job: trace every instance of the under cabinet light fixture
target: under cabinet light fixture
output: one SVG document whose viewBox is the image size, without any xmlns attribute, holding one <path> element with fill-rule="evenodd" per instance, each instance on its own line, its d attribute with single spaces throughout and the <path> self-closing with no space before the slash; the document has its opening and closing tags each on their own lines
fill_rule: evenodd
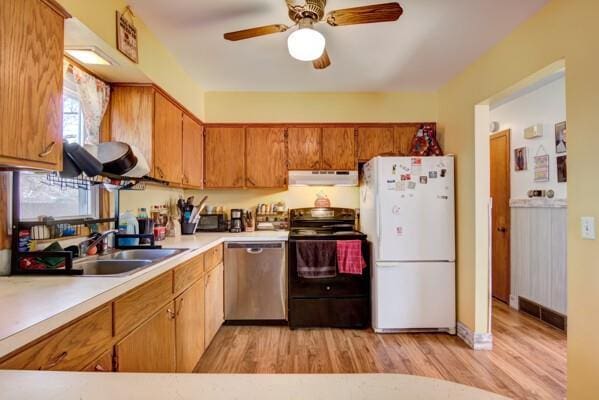
<svg viewBox="0 0 599 400">
<path fill-rule="evenodd" d="M 102 65 L 107 66 L 116 65 L 116 62 L 113 60 L 98 48 L 94 46 L 82 46 L 78 47 L 69 47 L 65 48 L 65 53 L 76 60 L 83 64 L 90 65 Z"/>
</svg>

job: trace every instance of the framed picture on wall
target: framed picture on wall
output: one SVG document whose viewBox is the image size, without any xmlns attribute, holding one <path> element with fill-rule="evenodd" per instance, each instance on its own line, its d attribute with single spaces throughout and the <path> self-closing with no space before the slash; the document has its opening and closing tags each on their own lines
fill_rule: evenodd
<svg viewBox="0 0 599 400">
<path fill-rule="evenodd" d="M 535 164 L 534 177 L 535 182 L 549 182 L 549 155 L 542 155 L 534 157 Z"/>
<path fill-rule="evenodd" d="M 568 156 L 564 155 L 563 156 L 559 156 L 555 159 L 557 159 L 557 179 L 559 183 L 562 183 L 567 182 L 567 157 Z"/>
<path fill-rule="evenodd" d="M 556 154 L 562 154 L 567 152 L 567 130 L 566 121 L 559 123 L 555 125 L 555 134 L 556 150 Z"/>
<path fill-rule="evenodd" d="M 514 153 L 515 171 L 523 171 L 527 170 L 527 148 L 525 147 L 520 147 L 522 148 L 518 148 L 514 149 Z"/>
</svg>

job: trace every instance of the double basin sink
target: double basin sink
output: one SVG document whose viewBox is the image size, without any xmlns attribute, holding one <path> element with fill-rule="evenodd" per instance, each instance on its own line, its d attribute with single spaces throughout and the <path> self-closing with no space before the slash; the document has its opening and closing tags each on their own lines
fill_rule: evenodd
<svg viewBox="0 0 599 400">
<path fill-rule="evenodd" d="M 129 275 L 168 259 L 189 249 L 134 249 L 132 250 L 119 250 L 109 254 L 92 257 L 87 257 L 77 260 L 73 264 L 73 268 L 83 270 L 82 276 L 95 276 L 116 277 Z"/>
</svg>

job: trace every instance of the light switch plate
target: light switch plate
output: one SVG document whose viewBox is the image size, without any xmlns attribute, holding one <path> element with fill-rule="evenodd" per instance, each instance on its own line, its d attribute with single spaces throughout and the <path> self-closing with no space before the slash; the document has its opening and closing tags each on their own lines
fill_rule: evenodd
<svg viewBox="0 0 599 400">
<path fill-rule="evenodd" d="M 593 217 L 582 217 L 581 220 L 581 233 L 582 239 L 591 240 L 595 240 L 596 238 L 595 223 L 595 218 Z"/>
</svg>

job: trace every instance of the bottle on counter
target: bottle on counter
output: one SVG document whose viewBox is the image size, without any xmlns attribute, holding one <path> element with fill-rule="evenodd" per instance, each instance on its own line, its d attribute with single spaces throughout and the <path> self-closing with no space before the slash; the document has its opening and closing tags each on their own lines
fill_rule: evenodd
<svg viewBox="0 0 599 400">
<path fill-rule="evenodd" d="M 127 211 L 121 214 L 119 218 L 119 225 L 118 229 L 120 234 L 126 234 L 130 235 L 135 234 L 139 234 L 139 224 L 137 219 L 134 214 L 131 210 L 127 210 Z M 120 239 L 119 244 L 125 246 L 139 246 L 139 238 L 127 238 L 125 239 Z"/>
</svg>

